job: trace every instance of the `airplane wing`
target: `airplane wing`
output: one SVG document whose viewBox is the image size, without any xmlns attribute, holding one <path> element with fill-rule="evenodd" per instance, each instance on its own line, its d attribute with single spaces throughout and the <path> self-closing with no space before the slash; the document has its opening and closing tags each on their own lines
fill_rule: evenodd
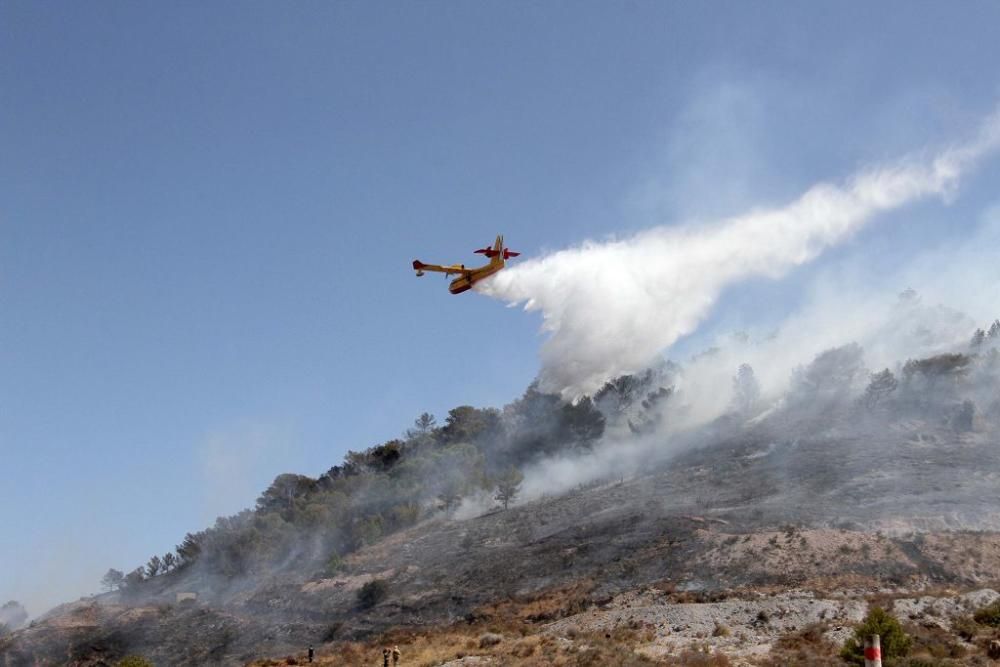
<svg viewBox="0 0 1000 667">
<path fill-rule="evenodd" d="M 447 274 L 462 274 L 467 276 L 474 272 L 463 265 L 451 265 L 445 266 L 421 263 L 419 260 L 413 260 L 413 269 L 418 272 L 418 275 L 425 271 L 439 272 Z"/>
</svg>

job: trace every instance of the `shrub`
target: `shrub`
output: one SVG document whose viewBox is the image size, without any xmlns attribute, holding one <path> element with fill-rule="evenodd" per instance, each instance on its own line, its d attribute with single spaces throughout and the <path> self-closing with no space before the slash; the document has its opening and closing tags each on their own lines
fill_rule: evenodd
<svg viewBox="0 0 1000 667">
<path fill-rule="evenodd" d="M 961 638 L 966 641 L 972 641 L 978 634 L 980 627 L 970 616 L 962 616 L 952 621 L 952 630 Z"/>
<path fill-rule="evenodd" d="M 325 572 L 328 576 L 332 576 L 339 572 L 343 566 L 343 561 L 340 555 L 335 550 L 327 561 L 325 568 Z"/>
<path fill-rule="evenodd" d="M 840 654 L 843 659 L 853 664 L 864 665 L 864 642 L 866 637 L 875 634 L 880 635 L 881 650 L 883 661 L 886 667 L 892 667 L 895 659 L 907 655 L 910 649 L 912 642 L 911 638 L 906 634 L 898 620 L 880 607 L 873 607 L 860 625 L 856 627 L 853 637 L 846 641 Z"/>
<path fill-rule="evenodd" d="M 976 622 L 985 625 L 989 625 L 995 627 L 1000 627 L 1000 599 L 998 601 L 979 609 L 975 612 L 973 617 Z"/>
<path fill-rule="evenodd" d="M 328 627 L 322 637 L 322 641 L 325 643 L 331 642 L 337 639 L 343 624 L 342 622 L 335 622 Z"/>
<path fill-rule="evenodd" d="M 388 592 L 388 584 L 385 580 L 379 579 L 373 579 L 362 586 L 359 590 L 357 595 L 357 599 L 360 606 L 365 609 L 369 609 L 375 606 L 387 596 Z"/>
<path fill-rule="evenodd" d="M 676 664 L 685 667 L 727 667 L 731 664 L 727 657 L 721 653 L 700 652 L 695 650 L 688 649 L 679 655 L 676 659 Z"/>
<path fill-rule="evenodd" d="M 497 645 L 502 641 L 502 636 L 498 634 L 488 632 L 480 636 L 479 641 L 479 648 L 482 649 Z"/>
<path fill-rule="evenodd" d="M 153 663 L 146 658 L 136 655 L 131 655 L 125 657 L 116 663 L 116 667 L 154 667 Z"/>
</svg>

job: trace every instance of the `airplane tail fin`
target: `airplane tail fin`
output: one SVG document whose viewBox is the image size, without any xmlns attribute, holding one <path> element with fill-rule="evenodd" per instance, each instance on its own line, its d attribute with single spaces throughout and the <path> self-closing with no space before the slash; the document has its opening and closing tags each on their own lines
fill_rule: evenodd
<svg viewBox="0 0 1000 667">
<path fill-rule="evenodd" d="M 503 255 L 503 236 L 499 234 L 496 238 L 491 255 L 490 265 L 503 265 L 506 258 Z"/>
</svg>

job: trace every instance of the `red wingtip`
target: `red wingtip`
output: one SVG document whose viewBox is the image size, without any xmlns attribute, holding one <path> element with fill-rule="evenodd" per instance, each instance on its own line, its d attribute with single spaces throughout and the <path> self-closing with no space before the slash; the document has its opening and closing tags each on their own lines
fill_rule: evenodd
<svg viewBox="0 0 1000 667">
<path fill-rule="evenodd" d="M 412 265 L 414 270 L 418 270 L 426 266 L 425 264 L 418 260 L 414 260 Z"/>
</svg>

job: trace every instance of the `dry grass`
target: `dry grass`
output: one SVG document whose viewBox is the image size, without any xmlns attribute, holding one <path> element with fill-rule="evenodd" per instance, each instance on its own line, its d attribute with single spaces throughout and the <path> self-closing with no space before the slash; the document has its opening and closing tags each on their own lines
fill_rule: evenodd
<svg viewBox="0 0 1000 667">
<path fill-rule="evenodd" d="M 489 656 L 499 665 L 514 665 L 526 667 L 625 667 L 661 664 L 725 665 L 719 662 L 663 662 L 635 652 L 635 648 L 650 640 L 639 628 L 621 627 L 604 634 L 572 630 L 564 637 L 556 637 L 542 632 L 544 622 L 577 614 L 590 606 L 589 592 L 594 588 L 590 581 L 573 586 L 549 591 L 542 594 L 503 601 L 477 610 L 472 623 L 462 623 L 443 628 L 398 629 L 364 642 L 337 641 L 317 647 L 317 657 L 313 664 L 332 667 L 368 667 L 381 663 L 382 647 L 399 646 L 405 667 L 431 667 L 468 656 Z M 290 663 L 288 658 L 265 660 L 251 663 L 251 667 L 275 667 L 287 664 L 305 664 L 304 656 L 292 656 Z"/>
<path fill-rule="evenodd" d="M 787 665 L 812 665 L 818 667 L 842 667 L 845 663 L 838 657 L 839 647 L 824 639 L 824 633 L 828 625 L 824 623 L 814 623 L 798 631 L 784 635 L 776 642 L 769 657 L 760 664 L 766 667 L 783 667 Z"/>
<path fill-rule="evenodd" d="M 368 642 L 339 642 L 321 647 L 313 664 L 330 667 L 368 667 L 380 663 L 383 646 L 399 646 L 406 667 L 431 667 L 468 656 L 489 656 L 496 664 L 529 667 L 564 667 L 645 666 L 657 664 L 725 665 L 729 662 L 661 662 L 634 652 L 630 642 L 621 643 L 619 636 L 609 636 L 594 634 L 578 635 L 574 641 L 538 634 L 522 637 L 506 637 L 497 644 L 480 648 L 480 641 L 474 634 L 482 629 L 470 628 L 468 632 L 440 631 L 414 636 L 407 642 L 372 641 Z M 250 663 L 255 667 L 275 667 L 288 664 L 304 664 L 303 655 L 291 659 L 267 660 Z"/>
<path fill-rule="evenodd" d="M 593 603 L 590 595 L 596 586 L 592 580 L 585 579 L 568 586 L 549 590 L 539 594 L 514 598 L 485 606 L 477 610 L 476 616 L 483 619 L 496 619 L 501 621 L 535 623 L 552 621 L 579 613 L 589 608 Z"/>
</svg>

